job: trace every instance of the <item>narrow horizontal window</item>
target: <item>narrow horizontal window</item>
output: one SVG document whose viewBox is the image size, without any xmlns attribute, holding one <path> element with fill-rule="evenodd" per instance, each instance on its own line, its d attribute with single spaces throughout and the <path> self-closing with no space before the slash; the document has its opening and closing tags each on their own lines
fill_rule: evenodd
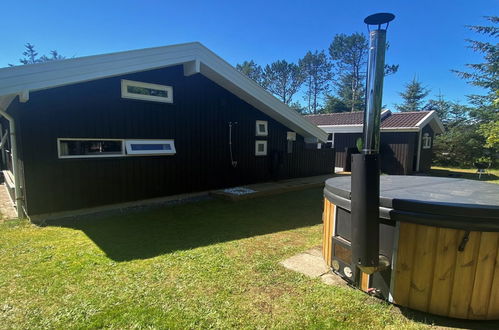
<svg viewBox="0 0 499 330">
<path fill-rule="evenodd" d="M 174 155 L 176 152 L 174 144 L 174 140 L 126 140 L 126 150 L 127 154 L 132 155 Z"/>
<path fill-rule="evenodd" d="M 124 155 L 123 140 L 117 139 L 58 139 L 58 148 L 59 158 L 80 158 L 103 157 L 111 157 L 122 156 Z"/>
<path fill-rule="evenodd" d="M 121 80 L 121 87 L 122 97 L 126 98 L 144 100 L 159 102 L 169 103 L 173 103 L 173 94 L 172 87 L 170 86 L 148 83 L 126 80 Z"/>
<path fill-rule="evenodd" d="M 256 123 L 256 136 L 267 136 L 268 134 L 268 122 L 266 121 L 257 120 Z"/>
<path fill-rule="evenodd" d="M 255 144 L 255 155 L 258 156 L 263 156 L 267 155 L 267 141 L 263 141 L 257 140 Z"/>
</svg>

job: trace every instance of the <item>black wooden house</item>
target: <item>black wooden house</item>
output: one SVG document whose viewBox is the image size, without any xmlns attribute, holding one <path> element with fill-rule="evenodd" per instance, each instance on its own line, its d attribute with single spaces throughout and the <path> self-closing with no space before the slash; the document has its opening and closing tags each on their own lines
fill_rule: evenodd
<svg viewBox="0 0 499 330">
<path fill-rule="evenodd" d="M 435 135 L 443 133 L 444 128 L 435 111 L 420 111 L 397 113 L 392 113 L 389 109 L 381 112 L 380 137 L 380 156 L 382 172 L 389 174 L 409 174 L 428 171 L 431 167 L 433 142 Z M 327 146 L 336 149 L 335 162 L 336 166 L 345 170 L 350 171 L 351 154 L 358 152 L 357 141 L 362 137 L 363 121 L 363 112 L 349 112 L 305 116 L 307 119 L 328 133 Z"/>
<path fill-rule="evenodd" d="M 334 151 L 309 147 L 327 139 L 327 134 L 270 94 L 201 44 L 184 44 L 93 56 L 0 69 L 0 108 L 1 152 L 4 175 L 20 214 L 41 217 L 57 213 L 160 198 L 164 196 L 215 189 L 271 180 L 332 173 L 334 169 Z"/>
</svg>

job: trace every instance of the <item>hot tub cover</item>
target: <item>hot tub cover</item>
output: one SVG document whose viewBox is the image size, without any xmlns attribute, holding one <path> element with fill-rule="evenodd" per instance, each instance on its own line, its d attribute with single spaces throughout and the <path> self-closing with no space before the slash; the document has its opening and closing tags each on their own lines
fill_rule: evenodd
<svg viewBox="0 0 499 330">
<path fill-rule="evenodd" d="M 396 221 L 405 221 L 438 226 L 468 230 L 491 231 L 499 231 L 499 185 L 464 179 L 421 176 L 411 176 L 381 175 L 380 180 L 380 218 Z M 350 176 L 331 178 L 326 181 L 325 196 L 338 205 L 350 210 L 350 186 L 351 180 Z"/>
</svg>

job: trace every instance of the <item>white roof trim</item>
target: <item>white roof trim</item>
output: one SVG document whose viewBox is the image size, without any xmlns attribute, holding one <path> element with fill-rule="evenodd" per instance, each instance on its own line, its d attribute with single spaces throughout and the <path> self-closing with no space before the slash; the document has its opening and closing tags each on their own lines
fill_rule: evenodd
<svg viewBox="0 0 499 330">
<path fill-rule="evenodd" d="M 432 125 L 432 128 L 436 128 L 435 132 L 436 134 L 440 134 L 444 133 L 445 129 L 436 112 L 436 111 L 432 110 L 422 119 L 416 124 L 417 127 L 422 128 L 432 121 L 433 119 L 435 124 L 436 125 Z"/>
<path fill-rule="evenodd" d="M 241 73 L 221 58 L 200 43 L 195 42 L 183 44 L 106 54 L 42 63 L 4 68 L 0 68 L 0 96 L 11 94 L 20 94 L 98 79 L 171 66 L 184 64 L 185 74 L 190 75 L 199 72 L 236 95 L 242 99 L 304 137 L 315 137 L 325 142 L 328 136 L 325 132 L 280 101 L 252 80 Z"/>
</svg>

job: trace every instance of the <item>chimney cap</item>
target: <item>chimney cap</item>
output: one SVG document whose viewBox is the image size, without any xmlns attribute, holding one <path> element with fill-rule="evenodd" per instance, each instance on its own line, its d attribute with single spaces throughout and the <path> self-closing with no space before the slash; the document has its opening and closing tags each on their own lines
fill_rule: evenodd
<svg viewBox="0 0 499 330">
<path fill-rule="evenodd" d="M 382 24 L 386 24 L 393 20 L 395 17 L 395 15 L 390 13 L 376 13 L 365 18 L 364 21 L 367 25 L 376 25 L 380 26 Z"/>
</svg>

